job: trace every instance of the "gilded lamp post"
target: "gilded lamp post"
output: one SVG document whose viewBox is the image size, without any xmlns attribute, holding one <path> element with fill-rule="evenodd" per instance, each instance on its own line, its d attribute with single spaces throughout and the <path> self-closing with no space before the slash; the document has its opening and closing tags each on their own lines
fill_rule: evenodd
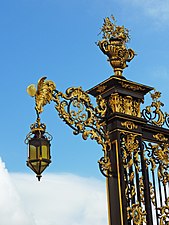
<svg viewBox="0 0 169 225">
<path fill-rule="evenodd" d="M 126 79 L 123 75 L 123 71 L 127 66 L 127 62 L 129 62 L 134 58 L 135 54 L 132 49 L 127 49 L 126 43 L 129 41 L 129 31 L 123 26 L 117 26 L 114 17 L 105 19 L 101 31 L 103 39 L 97 43 L 102 52 L 107 55 L 108 59 L 114 71 L 114 75 L 99 84 L 84 92 L 80 87 L 71 87 L 67 89 L 65 93 L 58 91 L 54 82 L 42 77 L 38 82 L 37 88 L 33 85 L 28 86 L 27 91 L 31 96 L 35 98 L 35 109 L 37 113 L 37 121 L 31 126 L 31 130 L 26 139 L 28 146 L 28 157 L 27 164 L 36 174 L 40 181 L 41 174 L 51 162 L 50 151 L 50 144 L 51 136 L 46 131 L 46 125 L 40 122 L 40 115 L 43 111 L 44 106 L 52 100 L 55 104 L 55 108 L 60 118 L 72 129 L 74 134 L 81 134 L 84 140 L 90 137 L 102 146 L 103 156 L 98 161 L 101 173 L 106 177 L 107 189 L 108 213 L 109 225 L 140 225 L 144 224 L 153 225 L 169 225 L 169 120 L 169 114 L 162 111 L 164 104 L 160 101 L 161 93 L 148 86 L 136 83 Z M 149 91 L 152 102 L 148 107 L 141 106 L 144 101 L 144 97 Z M 94 107 L 90 99 L 90 94 L 96 98 L 96 107 Z"/>
</svg>

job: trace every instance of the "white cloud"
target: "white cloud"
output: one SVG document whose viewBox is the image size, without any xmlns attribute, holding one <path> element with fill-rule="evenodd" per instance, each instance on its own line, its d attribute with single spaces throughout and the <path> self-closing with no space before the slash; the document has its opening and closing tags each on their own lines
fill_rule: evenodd
<svg viewBox="0 0 169 225">
<path fill-rule="evenodd" d="M 107 224 L 107 209 L 105 183 L 93 178 L 85 178 L 69 174 L 45 174 L 40 182 L 38 182 L 34 175 L 22 174 L 8 174 L 8 172 L 2 168 L 2 163 L 0 163 L 1 182 L 0 189 L 3 194 L 3 205 L 2 202 L 2 197 L 1 195 L 0 216 L 2 219 L 2 215 L 6 220 L 1 224 L 6 225 L 28 225 L 79 225 L 84 225 L 88 224 L 93 225 L 95 224 L 100 225 Z M 17 220 L 11 219 L 11 215 L 15 214 L 16 210 L 18 217 L 22 219 L 22 223 L 17 222 Z M 24 208 L 28 212 L 34 222 L 29 220 L 28 214 L 25 213 Z M 1 215 L 3 209 L 5 214 Z M 12 194 L 9 195 L 9 188 Z M 8 183 L 5 186 L 4 182 Z"/>
<path fill-rule="evenodd" d="M 146 14 L 150 16 L 155 19 L 157 23 L 166 22 L 168 22 L 169 20 L 169 1 L 167 0 L 123 0 L 128 4 L 134 4 L 135 6 L 139 6 L 140 10 L 142 8 Z"/>
<path fill-rule="evenodd" d="M 0 223 L 4 225 L 33 225 L 35 224 L 32 219 L 32 217 L 31 219 L 26 211 L 25 211 L 18 193 L 17 192 L 12 183 L 9 175 L 6 169 L 4 164 L 0 157 Z"/>
</svg>

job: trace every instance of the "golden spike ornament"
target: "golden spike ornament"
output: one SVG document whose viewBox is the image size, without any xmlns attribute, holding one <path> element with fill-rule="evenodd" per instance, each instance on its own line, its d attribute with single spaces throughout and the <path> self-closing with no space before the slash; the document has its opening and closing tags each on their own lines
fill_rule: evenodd
<svg viewBox="0 0 169 225">
<path fill-rule="evenodd" d="M 114 75 L 117 76 L 122 76 L 123 70 L 124 69 L 128 66 L 126 62 L 129 62 L 134 58 L 135 54 L 134 50 L 130 49 L 127 49 L 126 44 L 129 40 L 130 38 L 129 34 L 129 30 L 123 26 L 118 26 L 117 27 L 115 18 L 112 15 L 110 20 L 109 16 L 105 18 L 104 21 L 100 34 L 101 32 L 103 35 L 102 37 L 103 39 L 97 43 L 99 47 L 104 54 L 108 56 L 108 60 L 113 68 L 114 70 Z"/>
</svg>

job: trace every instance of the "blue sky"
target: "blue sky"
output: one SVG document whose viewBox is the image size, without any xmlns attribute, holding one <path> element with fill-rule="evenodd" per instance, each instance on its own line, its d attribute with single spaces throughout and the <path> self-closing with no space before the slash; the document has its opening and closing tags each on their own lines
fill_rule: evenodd
<svg viewBox="0 0 169 225">
<path fill-rule="evenodd" d="M 131 40 L 127 45 L 138 53 L 124 73 L 127 79 L 155 87 L 162 92 L 162 100 L 165 104 L 164 111 L 169 111 L 169 92 L 168 88 L 169 78 L 169 43 L 169 0 L 162 0 L 70 0 L 0 0 L 0 66 L 1 86 L 0 90 L 1 102 L 0 116 L 1 120 L 0 177 L 0 214 L 2 225 L 40 225 L 77 225 L 96 224 L 100 225 L 107 224 L 105 180 L 99 171 L 97 161 L 102 155 L 101 147 L 91 140 L 85 141 L 80 136 L 74 136 L 71 129 L 62 122 L 55 111 L 53 102 L 45 108 L 41 121 L 47 124 L 47 131 L 53 135 L 52 148 L 52 163 L 43 176 L 42 181 L 38 182 L 33 174 L 26 165 L 27 155 L 27 147 L 23 142 L 29 130 L 29 125 L 37 120 L 34 109 L 34 100 L 27 94 L 26 89 L 29 84 L 37 82 L 39 78 L 45 75 L 56 83 L 57 89 L 63 92 L 70 86 L 82 86 L 84 91 L 103 81 L 113 74 L 112 70 L 103 54 L 95 44 L 102 37 L 98 36 L 104 18 L 113 14 L 119 25 L 124 25 L 130 30 Z"/>
<path fill-rule="evenodd" d="M 47 0 L 0 0 L 0 61 L 1 83 L 0 94 L 1 92 L 1 150 L 0 154 L 7 167 L 10 172 L 19 172 L 30 173 L 29 168 L 27 168 L 25 162 L 27 158 L 27 147 L 24 143 L 24 139 L 29 130 L 29 126 L 36 120 L 34 109 L 34 100 L 26 94 L 26 87 L 32 83 L 36 83 L 39 78 L 45 75 L 51 80 L 55 81 L 58 90 L 64 92 L 69 86 L 81 86 L 86 90 L 106 79 L 113 74 L 112 70 L 103 54 L 95 44 L 102 37 L 98 35 L 103 22 L 103 18 L 112 14 L 116 17 L 117 23 L 126 27 L 130 30 L 131 40 L 127 45 L 136 51 L 137 55 L 124 72 L 126 78 L 138 82 L 155 87 L 163 93 L 162 99 L 165 104 L 165 110 L 169 109 L 168 97 L 169 67 L 168 58 L 169 46 L 168 42 L 169 34 L 169 3 L 165 0 L 162 3 L 158 0 L 117 0 L 92 0 L 71 1 Z M 93 141 L 83 141 L 80 136 L 74 136 L 71 129 L 64 124 L 59 118 L 54 108 L 54 104 L 51 103 L 45 110 L 42 116 L 42 121 L 47 124 L 47 131 L 53 135 L 52 148 L 52 163 L 47 170 L 49 172 L 68 172 L 84 176 L 91 176 L 103 179 L 98 169 L 97 161 L 102 155 L 101 145 L 99 146 Z"/>
</svg>

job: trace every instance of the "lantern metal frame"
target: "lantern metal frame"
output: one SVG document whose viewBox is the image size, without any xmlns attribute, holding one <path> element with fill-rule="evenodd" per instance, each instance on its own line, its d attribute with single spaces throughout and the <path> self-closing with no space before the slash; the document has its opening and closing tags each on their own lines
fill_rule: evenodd
<svg viewBox="0 0 169 225">
<path fill-rule="evenodd" d="M 37 174 L 37 177 L 40 182 L 41 176 L 42 178 L 42 173 L 51 162 L 50 145 L 51 147 L 50 141 L 52 140 L 52 136 L 47 132 L 46 131 L 46 126 L 45 124 L 40 122 L 40 117 L 38 117 L 35 123 L 33 123 L 30 127 L 31 130 L 26 137 L 25 142 L 28 146 L 28 155 L 27 166 Z"/>
</svg>

